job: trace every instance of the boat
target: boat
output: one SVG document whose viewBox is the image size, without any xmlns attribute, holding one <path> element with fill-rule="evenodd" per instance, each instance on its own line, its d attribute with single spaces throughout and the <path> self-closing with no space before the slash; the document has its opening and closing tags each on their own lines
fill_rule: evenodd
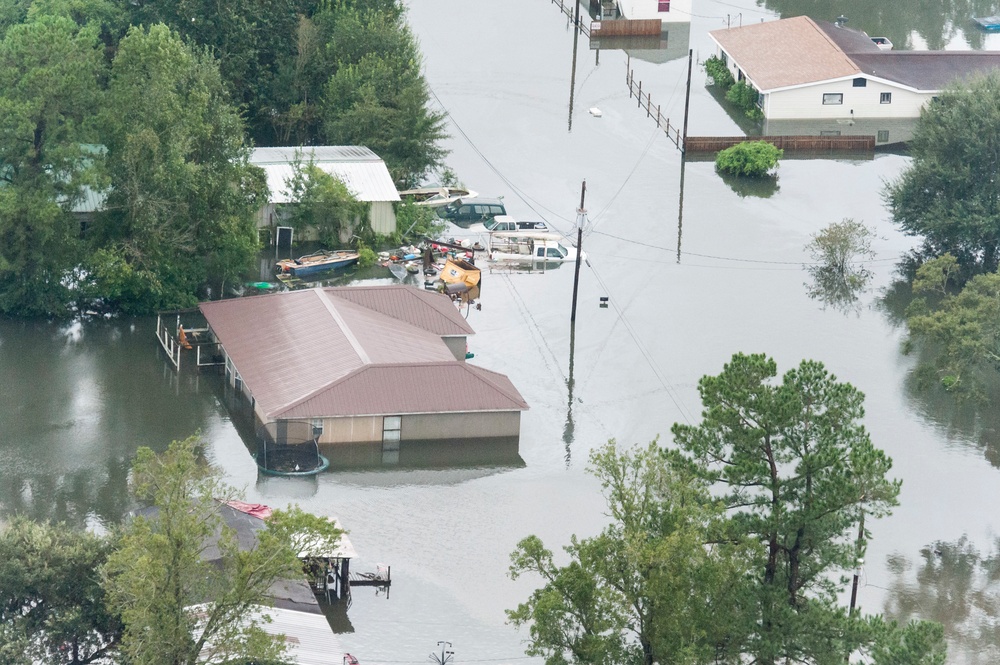
<svg viewBox="0 0 1000 665">
<path fill-rule="evenodd" d="M 1000 16 L 989 16 L 987 17 L 983 17 L 973 18 L 973 21 L 983 29 L 990 32 L 995 32 L 1000 31 Z"/>
<path fill-rule="evenodd" d="M 410 198 L 417 206 L 436 207 L 443 206 L 463 198 L 474 198 L 478 196 L 477 192 L 463 188 L 442 186 L 411 189 L 398 192 L 401 198 Z"/>
<path fill-rule="evenodd" d="M 454 257 L 449 257 L 445 262 L 444 268 L 441 270 L 439 278 L 447 284 L 465 284 L 469 287 L 475 286 L 479 284 L 481 277 L 480 269 L 470 262 L 460 258 Z"/>
<path fill-rule="evenodd" d="M 351 250 L 322 250 L 309 254 L 294 259 L 284 259 L 276 262 L 276 268 L 279 273 L 288 274 L 298 277 L 349 266 L 357 262 L 359 258 L 358 252 Z"/>
<path fill-rule="evenodd" d="M 407 275 L 406 268 L 402 264 L 396 263 L 389 263 L 388 268 L 395 277 L 400 280 L 404 280 Z"/>
<path fill-rule="evenodd" d="M 577 256 L 576 248 L 571 245 L 564 245 L 562 237 L 557 234 L 540 232 L 505 232 L 490 234 L 489 258 L 493 261 L 543 262 L 560 262 L 575 261 Z M 585 251 L 580 257 L 586 259 Z"/>
</svg>

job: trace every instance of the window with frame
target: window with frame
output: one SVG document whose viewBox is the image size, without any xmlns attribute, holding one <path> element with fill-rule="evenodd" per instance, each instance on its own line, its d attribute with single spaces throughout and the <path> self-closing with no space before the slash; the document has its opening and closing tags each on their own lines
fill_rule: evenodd
<svg viewBox="0 0 1000 665">
<path fill-rule="evenodd" d="M 383 419 L 383 441 L 399 441 L 401 432 L 401 416 L 385 416 Z"/>
<path fill-rule="evenodd" d="M 670 11 L 670 0 L 658 0 L 658 12 L 663 13 Z"/>
<path fill-rule="evenodd" d="M 820 130 L 820 137 L 834 137 L 841 136 L 841 130 Z"/>
<path fill-rule="evenodd" d="M 891 103 L 891 98 L 892 92 L 882 92 L 880 95 L 880 104 L 887 104 Z"/>
<path fill-rule="evenodd" d="M 311 421 L 312 428 L 314 437 L 317 438 L 323 433 L 324 426 L 324 422 L 322 418 L 312 418 Z"/>
<path fill-rule="evenodd" d="M 853 79 L 853 87 L 866 87 L 867 83 L 867 79 L 861 77 Z"/>
<path fill-rule="evenodd" d="M 878 130 L 876 139 L 878 143 L 887 143 L 889 140 L 889 130 Z"/>
<path fill-rule="evenodd" d="M 822 101 L 823 105 L 839 105 L 843 104 L 843 93 L 824 93 L 822 97 Z"/>
</svg>

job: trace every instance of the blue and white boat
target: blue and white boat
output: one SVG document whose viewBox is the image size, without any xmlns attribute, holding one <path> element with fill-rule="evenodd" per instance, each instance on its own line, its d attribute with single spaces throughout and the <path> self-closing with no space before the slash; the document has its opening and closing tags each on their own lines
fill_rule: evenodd
<svg viewBox="0 0 1000 665">
<path fill-rule="evenodd" d="M 278 272 L 300 277 L 349 266 L 357 262 L 359 258 L 359 253 L 351 250 L 322 250 L 294 259 L 286 259 L 276 262 L 276 268 Z"/>
<path fill-rule="evenodd" d="M 974 18 L 973 21 L 986 31 L 995 32 L 1000 31 L 1000 16 L 991 16 L 985 17 Z"/>
</svg>

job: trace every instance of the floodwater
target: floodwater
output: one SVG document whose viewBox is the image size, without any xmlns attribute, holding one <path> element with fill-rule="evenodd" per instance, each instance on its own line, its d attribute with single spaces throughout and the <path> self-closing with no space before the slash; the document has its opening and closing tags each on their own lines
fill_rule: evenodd
<svg viewBox="0 0 1000 665">
<path fill-rule="evenodd" d="M 915 243 L 894 230 L 882 203 L 881 188 L 908 164 L 904 156 L 782 161 L 776 183 L 750 192 L 720 179 L 708 161 L 687 161 L 627 94 L 625 52 L 592 50 L 580 39 L 574 75 L 574 36 L 559 8 L 545 0 L 419 0 L 410 4 L 410 20 L 424 50 L 427 76 L 438 103 L 450 113 L 449 163 L 463 182 L 485 196 L 504 196 L 510 214 L 571 231 L 586 178 L 587 229 L 572 364 L 570 354 L 571 265 L 537 274 L 484 274 L 481 311 L 469 312 L 475 363 L 509 375 L 529 403 L 517 452 L 474 450 L 454 462 L 435 452 L 401 451 L 398 461 L 362 454 L 313 480 L 260 477 L 227 408 L 218 377 L 186 370 L 175 375 L 157 349 L 151 320 L 48 324 L 0 321 L 0 514 L 16 512 L 96 527 L 118 519 L 129 506 L 125 484 L 130 458 L 140 444 L 159 449 L 200 429 L 213 462 L 252 500 L 280 506 L 292 503 L 342 520 L 359 554 L 355 571 L 390 564 L 394 583 L 388 596 L 358 588 L 340 640 L 363 663 L 423 663 L 440 640 L 452 642 L 456 662 L 506 663 L 523 659 L 523 635 L 506 624 L 504 613 L 529 595 L 534 580 L 507 578 L 508 556 L 522 536 L 538 534 L 551 549 L 599 531 L 605 520 L 599 486 L 585 471 L 588 452 L 611 438 L 629 444 L 668 439 L 673 422 L 698 422 L 697 382 L 739 352 L 769 352 L 783 370 L 812 357 L 866 393 L 866 423 L 874 441 L 891 455 L 904 487 L 895 514 L 874 524 L 859 597 L 863 610 L 937 619 L 946 623 L 953 662 L 984 663 L 998 659 L 989 575 L 998 548 L 995 506 L 1000 504 L 1000 416 L 919 388 L 912 372 L 917 359 L 901 354 L 900 298 L 892 286 L 895 261 Z M 863 221 L 877 229 L 872 283 L 852 306 L 837 308 L 812 298 L 805 245 L 816 231 L 845 217 Z M 968 32 L 947 27 L 935 32 L 884 2 L 828 2 L 829 14 L 899 43 L 952 45 Z M 689 40 L 698 60 L 712 53 L 707 30 L 772 16 L 778 3 L 697 1 Z M 630 66 L 674 125 L 683 117 L 686 59 L 657 64 L 634 57 Z M 694 67 L 689 134 L 735 134 L 736 125 L 704 87 L 704 73 Z M 779 8 L 791 15 L 806 5 L 787 2 Z"/>
</svg>

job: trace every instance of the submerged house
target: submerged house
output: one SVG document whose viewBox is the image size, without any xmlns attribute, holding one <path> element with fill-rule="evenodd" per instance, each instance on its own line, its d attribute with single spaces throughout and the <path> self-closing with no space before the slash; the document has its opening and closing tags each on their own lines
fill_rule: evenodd
<svg viewBox="0 0 1000 665">
<path fill-rule="evenodd" d="M 228 383 L 248 399 L 258 424 L 277 424 L 276 433 L 287 429 L 293 423 L 310 423 L 319 444 L 486 438 L 520 436 L 520 413 L 529 406 L 507 377 L 465 362 L 467 336 L 474 332 L 447 296 L 405 285 L 317 288 L 203 303 L 199 306 L 221 348 Z"/>
<path fill-rule="evenodd" d="M 708 33 L 717 45 L 717 56 L 727 65 L 737 81 L 744 81 L 758 91 L 758 104 L 767 120 L 833 119 L 840 120 L 917 118 L 923 106 L 955 82 L 1000 67 L 1000 52 L 968 51 L 893 51 L 887 41 L 846 27 L 842 21 L 835 24 L 800 16 L 734 28 L 716 30 Z"/>
<path fill-rule="evenodd" d="M 257 224 L 258 229 L 266 229 L 276 235 L 277 228 L 282 226 L 281 205 L 292 203 L 291 193 L 287 184 L 294 174 L 294 165 L 298 161 L 303 167 L 311 163 L 343 182 L 352 193 L 356 199 L 369 204 L 368 220 L 375 233 L 388 235 L 396 231 L 395 203 L 401 200 L 390 174 L 383 160 L 367 147 L 355 146 L 258 147 L 251 152 L 250 163 L 264 169 L 270 194 L 269 201 L 258 211 Z"/>
</svg>

